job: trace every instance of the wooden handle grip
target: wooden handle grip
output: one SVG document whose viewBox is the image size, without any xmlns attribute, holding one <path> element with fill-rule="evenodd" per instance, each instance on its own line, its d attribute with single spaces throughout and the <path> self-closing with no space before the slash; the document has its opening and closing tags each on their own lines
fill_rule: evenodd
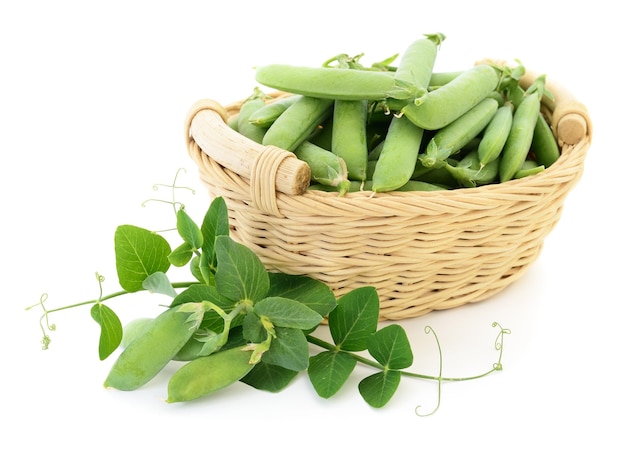
<svg viewBox="0 0 626 454">
<path fill-rule="evenodd" d="M 185 124 L 186 141 L 193 141 L 210 157 L 222 166 L 234 172 L 244 178 L 249 179 L 254 176 L 258 160 L 267 155 L 283 152 L 279 162 L 276 166 L 275 176 L 268 176 L 268 180 L 274 177 L 276 190 L 289 195 L 299 195 L 305 192 L 310 183 L 310 167 L 305 162 L 300 160 L 292 153 L 269 146 L 263 146 L 234 131 L 227 123 L 228 116 L 225 108 L 215 101 L 206 99 L 195 103 L 189 111 Z"/>
</svg>

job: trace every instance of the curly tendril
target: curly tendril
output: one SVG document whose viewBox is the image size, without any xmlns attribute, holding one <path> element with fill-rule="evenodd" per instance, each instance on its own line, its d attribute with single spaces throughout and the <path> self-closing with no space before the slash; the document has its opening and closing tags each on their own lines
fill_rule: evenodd
<svg viewBox="0 0 626 454">
<path fill-rule="evenodd" d="M 495 341 L 495 348 L 499 353 L 497 362 L 493 363 L 491 369 L 478 375 L 463 377 L 444 377 L 442 373 L 443 367 L 443 357 L 440 343 L 436 333 L 429 325 L 425 327 L 426 334 L 433 334 L 437 345 L 439 357 L 439 372 L 438 376 L 428 376 L 406 373 L 408 375 L 435 380 L 438 382 L 437 406 L 430 412 L 425 414 L 420 413 L 421 405 L 418 405 L 415 409 L 415 413 L 419 416 L 428 416 L 433 414 L 439 409 L 441 401 L 441 386 L 444 381 L 449 382 L 453 382 L 473 380 L 484 377 L 492 373 L 503 369 L 502 363 L 502 359 L 504 343 L 504 336 L 511 333 L 511 330 L 503 328 L 499 323 L 495 322 L 491 325 L 500 329 Z"/>
<path fill-rule="evenodd" d="M 56 324 L 50 324 L 48 315 L 49 313 L 44 304 L 48 297 L 48 293 L 43 293 L 40 297 L 39 302 L 33 305 L 26 308 L 27 311 L 35 307 L 40 306 L 44 312 L 40 318 L 39 323 L 41 330 L 43 334 L 41 341 L 42 345 L 42 350 L 47 350 L 51 341 L 50 337 L 47 331 L 51 332 L 56 330 Z"/>
<path fill-rule="evenodd" d="M 425 326 L 425 334 L 432 334 L 434 337 L 437 345 L 439 358 L 439 372 L 437 378 L 438 389 L 437 394 L 437 403 L 434 409 L 429 412 L 424 414 L 420 413 L 421 405 L 416 406 L 415 411 L 416 415 L 424 417 L 425 416 L 429 416 L 435 413 L 439 409 L 441 401 L 441 387 L 443 379 L 442 371 L 443 367 L 443 358 L 441 346 L 437 335 L 435 331 L 429 326 Z"/>
<path fill-rule="evenodd" d="M 105 278 L 105 277 L 97 272 L 96 273 L 96 278 L 98 282 L 99 288 L 99 294 L 98 301 L 102 301 L 101 300 L 103 296 L 103 288 L 102 283 L 104 282 Z"/>
<path fill-rule="evenodd" d="M 503 367 L 501 361 L 503 352 L 504 340 L 504 334 L 510 334 L 512 330 L 503 328 L 499 323 L 493 322 L 491 327 L 498 327 L 500 331 L 497 336 L 494 345 L 496 350 L 500 352 L 499 355 L 498 360 L 493 366 L 493 370 L 502 370 Z"/>
<path fill-rule="evenodd" d="M 195 196 L 195 190 L 190 187 L 177 185 L 177 181 L 181 171 L 186 172 L 185 168 L 179 168 L 176 173 L 172 184 L 165 184 L 157 183 L 153 185 L 153 190 L 157 191 L 161 188 L 168 188 L 172 190 L 171 196 L 171 200 L 166 200 L 162 199 L 152 198 L 146 200 L 142 203 L 142 207 L 145 207 L 148 202 L 156 202 L 168 204 L 172 206 L 174 210 L 175 214 L 178 208 L 184 207 L 184 204 L 176 201 L 176 190 L 184 189 L 189 191 Z"/>
</svg>

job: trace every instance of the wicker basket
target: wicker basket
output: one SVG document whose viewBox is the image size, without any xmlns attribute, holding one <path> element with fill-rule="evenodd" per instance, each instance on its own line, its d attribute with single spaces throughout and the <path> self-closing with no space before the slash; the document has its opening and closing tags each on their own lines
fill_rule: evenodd
<svg viewBox="0 0 626 454">
<path fill-rule="evenodd" d="M 270 270 L 313 277 L 327 283 L 338 297 L 357 287 L 374 285 L 380 294 L 381 320 L 404 319 L 487 299 L 521 277 L 539 255 L 545 238 L 558 222 L 566 196 L 582 175 L 584 160 L 591 142 L 592 125 L 586 108 L 561 86 L 549 81 L 547 87 L 554 95 L 554 100 L 542 105 L 542 111 L 556 132 L 561 150 L 561 158 L 546 170 L 536 175 L 482 187 L 431 192 L 349 193 L 341 198 L 335 193 L 306 190 L 311 175 L 308 166 L 284 150 L 259 145 L 238 134 L 227 125 L 227 120 L 238 112 L 241 102 L 224 107 L 212 100 L 200 100 L 190 110 L 184 127 L 189 154 L 199 167 L 200 178 L 213 197 L 223 196 L 228 207 L 233 238 L 251 248 Z M 521 84 L 528 86 L 535 76 L 527 73 Z"/>
</svg>

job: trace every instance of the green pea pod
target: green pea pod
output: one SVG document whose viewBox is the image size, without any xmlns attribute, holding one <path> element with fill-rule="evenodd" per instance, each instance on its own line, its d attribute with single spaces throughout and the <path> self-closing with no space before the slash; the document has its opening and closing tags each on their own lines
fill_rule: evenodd
<svg viewBox="0 0 626 454">
<path fill-rule="evenodd" d="M 488 94 L 487 97 L 492 98 L 498 102 L 499 107 L 501 107 L 504 105 L 505 101 L 503 94 L 500 91 L 496 90 Z"/>
<path fill-rule="evenodd" d="M 513 115 L 513 105 L 510 103 L 506 103 L 501 107 L 499 107 L 497 111 L 487 126 L 478 145 L 478 155 L 481 165 L 483 166 L 497 158 L 502 151 L 511 130 Z"/>
<path fill-rule="evenodd" d="M 406 184 L 396 190 L 402 192 L 413 191 L 437 191 L 449 189 L 448 187 L 444 185 L 431 183 L 423 181 L 410 180 Z"/>
<path fill-rule="evenodd" d="M 552 130 L 543 115 L 539 115 L 535 128 L 531 147 L 538 163 L 542 165 L 546 168 L 552 165 L 560 156 L 560 151 L 556 139 Z"/>
<path fill-rule="evenodd" d="M 377 145 L 372 148 L 368 155 L 368 161 L 376 161 L 380 156 L 380 154 L 384 145 L 384 139 L 382 139 Z"/>
<path fill-rule="evenodd" d="M 444 165 L 445 168 L 456 181 L 463 187 L 477 187 L 476 180 L 478 172 L 477 170 L 471 169 L 464 167 L 458 167 L 446 162 Z"/>
<path fill-rule="evenodd" d="M 497 182 L 499 174 L 499 166 L 500 156 L 497 157 L 485 165 L 481 164 L 479 159 L 478 150 L 471 151 L 458 163 L 458 167 L 465 167 L 477 171 L 473 179 L 474 184 L 478 186 Z"/>
<path fill-rule="evenodd" d="M 489 95 L 496 89 L 499 79 L 499 73 L 492 67 L 484 64 L 475 66 L 465 71 L 440 88 L 434 90 L 415 102 L 408 103 L 401 109 L 402 113 L 414 123 L 424 129 L 431 130 L 438 130 L 448 125 L 475 106 Z"/>
<path fill-rule="evenodd" d="M 498 157 L 480 169 L 477 174 L 475 180 L 476 185 L 479 186 L 487 184 L 496 183 L 498 179 L 499 171 L 500 157 Z"/>
<path fill-rule="evenodd" d="M 372 183 L 370 179 L 365 181 L 348 181 L 348 183 L 345 187 L 342 195 L 348 192 L 371 191 Z M 308 190 L 314 190 L 326 192 L 339 192 L 338 187 L 317 183 L 309 186 Z"/>
<path fill-rule="evenodd" d="M 274 122 L 268 129 L 265 134 L 262 141 L 262 145 L 273 145 L 288 151 L 293 151 L 303 142 L 309 138 L 313 131 L 331 115 L 333 105 L 334 101 L 330 99 L 325 99 L 303 96 L 285 110 Z"/>
<path fill-rule="evenodd" d="M 296 95 L 290 95 L 278 99 L 270 103 L 265 104 L 249 116 L 248 121 L 252 124 L 260 127 L 267 128 L 291 105 L 302 96 Z"/>
<path fill-rule="evenodd" d="M 431 80 L 433 69 L 439 46 L 446 36 L 439 33 L 425 35 L 425 38 L 419 39 L 410 44 L 403 54 L 400 62 L 395 72 L 396 79 L 402 80 L 417 87 L 418 92 L 416 98 L 423 96 L 427 93 L 427 89 Z"/>
<path fill-rule="evenodd" d="M 485 98 L 476 105 L 449 124 L 436 132 L 428 144 L 424 153 L 419 156 L 421 163 L 426 167 L 432 167 L 439 166 L 451 155 L 455 153 L 465 146 L 481 132 L 489 123 L 495 114 L 498 108 L 498 102 L 492 98 Z"/>
<path fill-rule="evenodd" d="M 269 64 L 271 65 L 258 66 L 255 73 L 256 81 L 260 84 L 290 93 L 318 98 L 352 100 L 381 100 L 390 97 L 400 99 L 414 99 L 418 93 L 417 88 L 413 85 L 395 78 L 392 72 L 353 69 L 349 68 L 296 66 L 283 64 Z"/>
<path fill-rule="evenodd" d="M 517 171 L 513 177 L 515 179 L 523 178 L 524 177 L 537 174 L 545 170 L 545 166 L 540 164 L 533 160 L 526 160 L 522 166 L 520 170 Z"/>
<path fill-rule="evenodd" d="M 410 180 L 419 181 L 442 186 L 447 187 L 457 186 L 457 182 L 443 166 L 436 168 L 424 168 L 419 161 L 416 165 L 416 170 Z M 449 158 L 446 162 L 450 163 L 453 160 Z"/>
<path fill-rule="evenodd" d="M 372 179 L 376 164 L 377 164 L 377 160 L 368 160 L 366 175 L 366 180 L 371 180 Z"/>
<path fill-rule="evenodd" d="M 524 97 L 515 111 L 513 115 L 513 120 L 511 130 L 501 155 L 499 174 L 500 173 L 500 182 L 505 182 L 513 178 L 516 172 L 520 170 L 529 153 L 537 121 L 540 114 L 540 98 L 536 91 Z"/>
<path fill-rule="evenodd" d="M 192 336 L 186 343 L 174 356 L 171 360 L 178 361 L 189 361 L 201 356 L 202 350 L 205 343 L 200 341 Z"/>
<path fill-rule="evenodd" d="M 194 331 L 194 326 L 188 322 L 189 314 L 179 311 L 177 307 L 172 307 L 158 315 L 121 353 L 112 367 L 104 383 L 104 387 L 122 390 L 132 390 L 137 389 L 146 384 L 160 372 L 193 335 Z"/>
<path fill-rule="evenodd" d="M 460 75 L 464 71 L 449 71 L 445 72 L 433 72 L 429 84 L 429 89 L 434 90 L 448 83 Z"/>
<path fill-rule="evenodd" d="M 370 155 L 377 158 L 371 177 L 373 190 L 377 192 L 385 192 L 398 190 L 409 182 L 414 170 L 423 137 L 423 129 L 404 118 L 395 118 L 391 120 L 385 139 L 378 148 Z M 428 86 L 432 77 L 433 69 L 439 46 L 446 36 L 440 33 L 428 35 L 411 43 L 405 51 L 395 73 L 395 77 L 417 87 L 420 93 L 417 97 L 421 98 L 426 95 Z"/>
<path fill-rule="evenodd" d="M 455 179 L 462 187 L 475 187 L 486 184 L 496 182 L 499 174 L 499 162 L 500 158 L 498 157 L 483 166 L 480 163 L 478 156 L 477 149 L 470 152 L 460 161 L 455 165 L 446 161 L 445 168 Z"/>
<path fill-rule="evenodd" d="M 342 195 L 347 191 L 350 184 L 348 177 L 347 168 L 343 159 L 330 151 L 322 148 L 308 141 L 305 141 L 294 150 L 294 154 L 301 160 L 307 163 L 311 169 L 311 179 L 316 182 L 325 185 L 335 187 Z"/>
<path fill-rule="evenodd" d="M 250 123 L 249 120 L 250 115 L 262 108 L 266 105 L 263 94 L 260 91 L 256 90 L 254 94 L 243 102 L 240 108 L 239 114 L 237 116 L 237 131 L 241 134 L 257 143 L 261 143 L 266 130 L 267 129 Z"/>
<path fill-rule="evenodd" d="M 238 131 L 238 115 L 233 115 L 235 116 L 230 116 L 227 121 L 228 126 L 235 131 L 239 132 Z"/>
<path fill-rule="evenodd" d="M 385 141 L 372 176 L 373 192 L 388 192 L 399 188 L 409 181 L 414 170 L 419 152 L 424 130 L 413 123 L 403 116 L 399 116 L 392 119 Z"/>
<path fill-rule="evenodd" d="M 332 146 L 332 115 L 324 121 L 311 135 L 307 140 L 308 141 L 326 150 L 331 150 Z"/>
<path fill-rule="evenodd" d="M 427 182 L 410 180 L 407 183 L 396 190 L 397 191 L 405 192 L 410 191 L 436 191 L 449 189 L 449 187 L 440 184 L 436 184 Z M 349 187 L 348 192 L 371 191 L 372 189 L 372 180 L 366 180 L 365 182 L 351 181 Z M 309 186 L 309 190 L 319 190 L 327 192 L 337 192 L 337 188 L 335 187 L 318 184 Z"/>
<path fill-rule="evenodd" d="M 354 101 L 340 100 L 336 100 L 334 104 L 332 133 L 331 146 L 331 151 L 341 158 L 342 158 L 346 165 L 348 173 L 348 177 L 353 180 L 362 181 L 366 179 L 367 163 L 368 159 L 367 138 L 366 130 L 368 102 L 364 100 Z"/>
<path fill-rule="evenodd" d="M 251 371 L 254 365 L 249 362 L 253 351 L 245 351 L 241 347 L 237 347 L 194 359 L 176 371 L 172 376 L 168 384 L 168 403 L 191 401 L 210 394 L 226 387 L 238 381 Z"/>
<path fill-rule="evenodd" d="M 132 320 L 126 324 L 123 328 L 123 334 L 120 346 L 124 349 L 143 333 L 146 328 L 154 319 L 152 318 L 145 317 L 143 318 L 139 318 Z"/>
<path fill-rule="evenodd" d="M 190 338 L 187 342 L 176 354 L 172 359 L 174 361 L 178 361 L 187 362 L 202 356 L 207 356 L 215 352 L 206 351 L 206 332 L 202 332 L 202 326 L 197 331 L 195 335 Z M 243 337 L 243 330 L 241 325 L 229 329 L 227 342 L 218 349 L 224 350 L 236 347 L 243 347 L 247 342 Z"/>
</svg>

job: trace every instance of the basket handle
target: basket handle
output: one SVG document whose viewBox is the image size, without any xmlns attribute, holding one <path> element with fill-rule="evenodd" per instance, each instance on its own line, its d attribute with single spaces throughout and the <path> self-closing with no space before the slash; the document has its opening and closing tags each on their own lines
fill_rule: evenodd
<svg viewBox="0 0 626 454">
<path fill-rule="evenodd" d="M 222 166 L 249 180 L 252 199 L 264 212 L 276 212 L 276 191 L 291 195 L 299 195 L 305 192 L 310 182 L 310 166 L 290 152 L 273 146 L 264 146 L 253 141 L 234 131 L 227 123 L 228 114 L 225 108 L 217 102 L 209 99 L 205 99 L 195 102 L 188 113 L 185 123 L 185 138 L 189 149 L 196 143 L 205 154 Z"/>
<path fill-rule="evenodd" d="M 586 139 L 591 140 L 593 129 L 591 120 L 587 108 L 580 102 L 575 97 L 568 89 L 556 82 L 547 78 L 546 81 L 546 87 L 555 98 L 552 100 L 547 100 L 546 103 L 552 110 L 552 114 L 551 125 L 560 146 L 567 145 L 575 145 Z M 529 71 L 524 74 L 520 80 L 520 85 L 526 88 L 532 84 L 537 78 L 539 74 Z"/>
</svg>

